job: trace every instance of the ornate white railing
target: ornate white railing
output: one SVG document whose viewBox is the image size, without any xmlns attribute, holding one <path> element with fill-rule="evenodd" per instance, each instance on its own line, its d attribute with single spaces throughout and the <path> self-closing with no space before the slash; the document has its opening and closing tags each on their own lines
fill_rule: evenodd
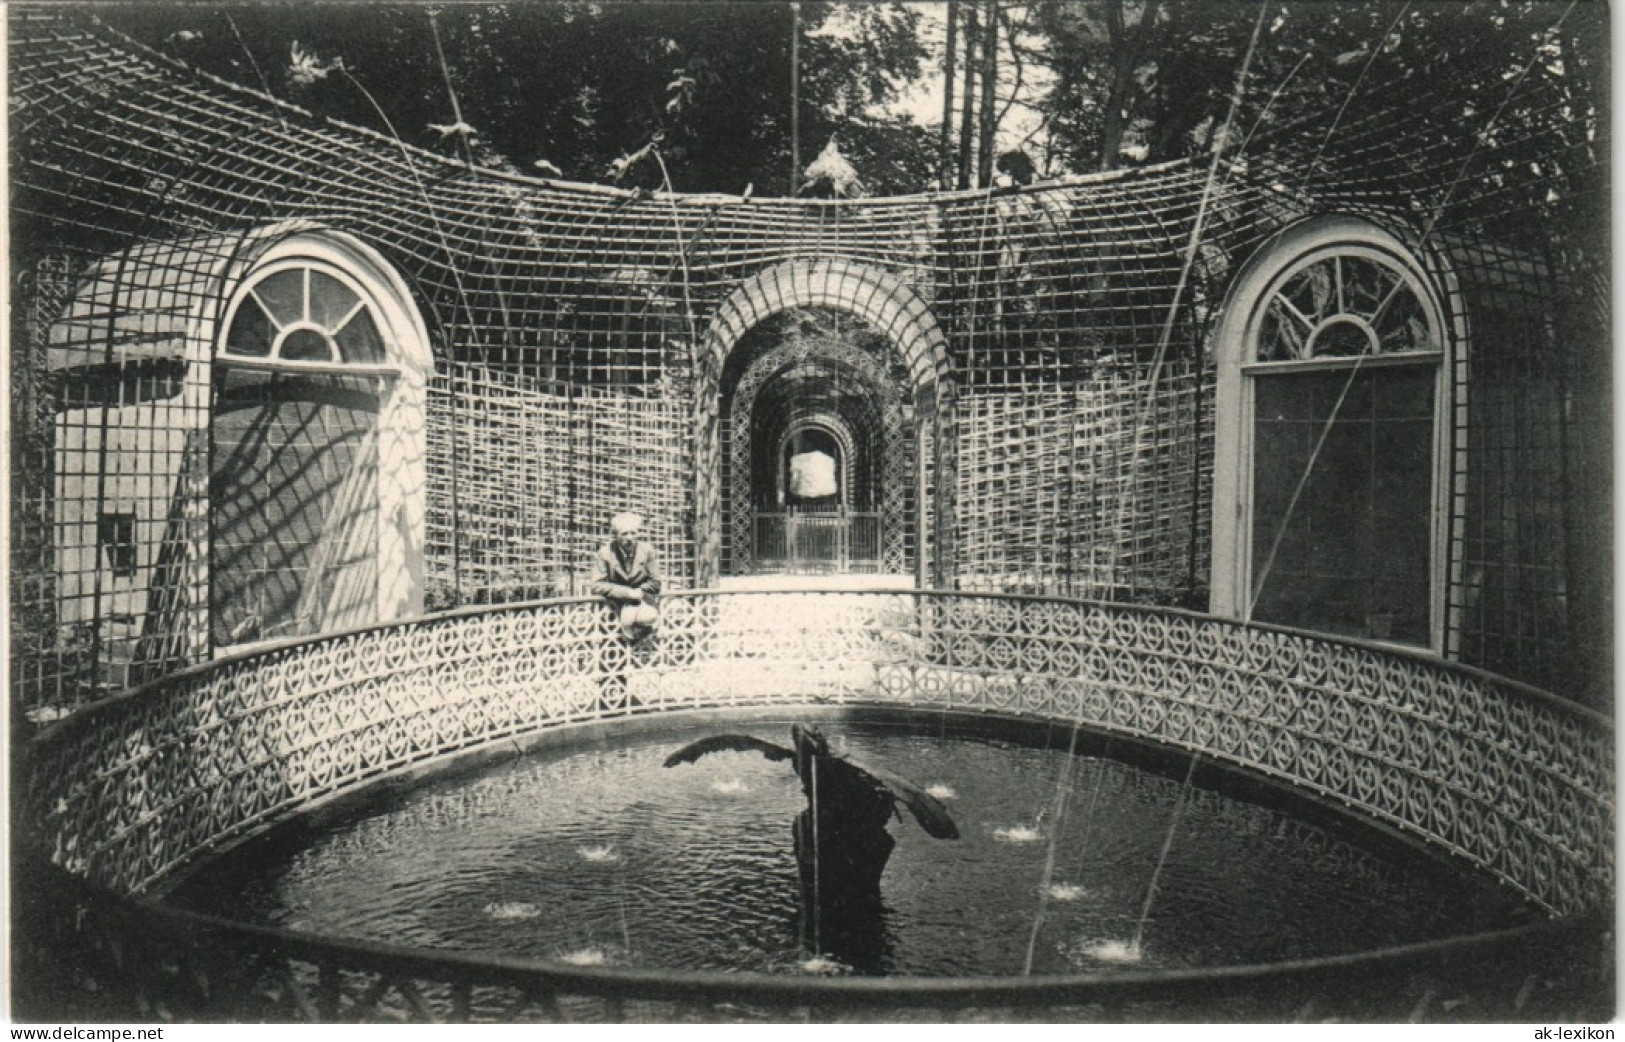
<svg viewBox="0 0 1625 1042">
<path fill-rule="evenodd" d="M 665 598 L 660 635 L 640 645 L 622 641 L 599 603 L 575 600 L 443 616 L 290 644 L 183 673 L 83 712 L 43 733 L 26 758 L 27 831 L 61 866 L 119 890 L 140 891 L 198 853 L 318 799 L 405 765 L 552 726 L 619 715 L 711 707 L 834 702 L 1043 717 L 1153 740 L 1257 771 L 1409 832 L 1492 873 L 1557 915 L 1582 911 L 1608 900 L 1613 890 L 1613 737 L 1607 722 L 1576 706 L 1525 687 L 1421 656 L 1166 610 L 949 592 L 682 593 Z"/>
<path fill-rule="evenodd" d="M 580 1007 L 593 1016 L 729 1019 L 730 1002 L 757 1002 L 777 1015 L 818 1016 L 817 1009 L 1053 1007 L 1088 1003 L 1105 1017 L 1146 1015 L 1137 1002 L 1231 1002 L 1243 987 L 1255 1018 L 1295 1015 L 1277 1002 L 1286 981 L 1392 1016 L 1394 1002 L 1434 1002 L 1442 992 L 1431 982 L 1411 997 L 1396 982 L 1436 981 L 1495 1000 L 1498 1018 L 1528 1011 L 1536 980 L 1581 987 L 1578 1010 L 1596 996 L 1573 982 L 1595 971 L 1596 915 L 1613 891 L 1613 738 L 1605 719 L 1539 691 L 1414 654 L 1164 610 L 1008 596 L 905 592 L 687 593 L 664 597 L 660 635 L 637 645 L 623 641 L 603 605 L 580 599 L 453 614 L 277 646 L 182 673 L 87 709 L 40 734 L 23 759 L 20 842 L 40 923 L 20 931 L 30 952 L 80 980 L 77 991 L 123 987 L 138 1010 L 160 1001 L 207 1020 L 230 1014 L 292 1019 L 561 1019 Z M 1252 771 L 1413 834 L 1498 877 L 1562 919 L 1557 932 L 1521 932 L 1349 958 L 1210 972 L 1002 982 L 789 981 L 648 971 L 587 970 L 394 949 L 207 921 L 139 897 L 180 865 L 311 804 L 402 768 L 568 724 L 692 709 L 828 705 L 1023 716 L 1134 736 Z"/>
</svg>

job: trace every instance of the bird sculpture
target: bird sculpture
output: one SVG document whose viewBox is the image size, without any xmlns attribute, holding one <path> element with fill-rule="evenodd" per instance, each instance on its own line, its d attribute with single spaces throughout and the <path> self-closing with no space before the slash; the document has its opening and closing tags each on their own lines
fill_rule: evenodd
<svg viewBox="0 0 1625 1042">
<path fill-rule="evenodd" d="M 906 779 L 833 751 L 824 735 L 814 728 L 798 724 L 791 727 L 792 745 L 787 747 L 749 735 L 722 734 L 700 739 L 672 753 L 664 763 L 667 768 L 694 762 L 706 755 L 723 751 L 758 752 L 771 761 L 791 761 L 809 804 L 794 822 L 793 838 L 803 892 L 822 921 L 879 907 L 879 882 L 896 842 L 885 827 L 905 807 L 926 833 L 937 839 L 957 839 L 960 831 L 942 803 Z"/>
<path fill-rule="evenodd" d="M 801 197 L 834 199 L 863 197 L 867 192 L 856 170 L 841 152 L 836 138 L 832 136 L 826 146 L 815 159 L 803 172 L 804 181 L 797 193 Z"/>
</svg>

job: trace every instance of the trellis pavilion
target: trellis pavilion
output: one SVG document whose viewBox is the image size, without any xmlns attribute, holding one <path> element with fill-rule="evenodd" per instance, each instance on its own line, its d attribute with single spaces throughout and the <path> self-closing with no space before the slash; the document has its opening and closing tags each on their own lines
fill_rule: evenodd
<svg viewBox="0 0 1625 1042">
<path fill-rule="evenodd" d="M 649 193 L 515 176 L 430 154 L 198 73 L 68 9 L 11 8 L 11 661 L 18 992 L 95 1015 L 325 1019 L 711 1018 L 742 1005 L 779 1015 L 1130 1016 L 1168 1001 L 1210 1013 L 1242 995 L 1252 1016 L 1506 1017 L 1612 1015 L 1607 912 L 1613 899 L 1612 570 L 1606 122 L 1535 59 L 1515 78 L 1462 67 L 1449 97 L 1383 83 L 1206 159 L 1022 187 L 847 201 Z M 1499 933 L 1235 970 L 924 982 L 750 977 L 472 959 L 205 919 L 151 899 L 185 865 L 369 783 L 598 721 L 770 709 L 958 714 L 1072 726 L 1262 779 L 1419 845 L 1529 901 L 1541 920 Z M 588 558 L 613 512 L 638 509 L 670 575 L 659 643 L 629 649 L 585 592 Z"/>
</svg>

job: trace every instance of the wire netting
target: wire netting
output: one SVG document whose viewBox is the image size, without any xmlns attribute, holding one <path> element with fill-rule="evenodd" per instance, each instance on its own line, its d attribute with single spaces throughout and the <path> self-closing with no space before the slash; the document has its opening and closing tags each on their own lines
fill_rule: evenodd
<svg viewBox="0 0 1625 1042">
<path fill-rule="evenodd" d="M 580 592 L 610 514 L 635 508 L 674 582 L 704 585 L 748 558 L 727 446 L 751 330 L 777 315 L 824 308 L 858 320 L 875 337 L 874 371 L 813 352 L 799 378 L 821 401 L 767 389 L 754 407 L 847 430 L 867 485 L 884 499 L 879 570 L 974 588 L 1205 606 L 1213 562 L 1215 322 L 1237 273 L 1287 224 L 1319 213 L 1363 213 L 1409 243 L 1436 280 L 1451 321 L 1451 389 L 1441 434 L 1447 530 L 1444 653 L 1597 702 L 1608 697 L 1611 597 L 1606 131 L 1598 62 L 1576 60 L 1598 14 L 1551 6 L 1551 33 L 1493 53 L 1456 52 L 1421 93 L 1405 75 L 1375 66 L 1347 91 L 1269 119 L 1274 82 L 1248 81 L 1235 133 L 1217 157 L 1027 187 L 840 202 L 647 193 L 516 177 L 436 156 L 199 73 L 103 27 L 89 11 L 16 4 L 9 10 L 13 252 L 12 682 L 15 706 L 33 722 L 235 645 L 217 593 L 245 568 L 222 549 L 257 541 L 220 531 L 234 434 L 221 425 L 222 388 L 263 361 L 231 356 L 227 314 L 274 244 L 296 234 L 341 234 L 397 275 L 434 359 L 417 419 L 390 405 L 407 370 L 282 367 L 316 382 L 364 379 L 377 391 L 353 439 L 380 439 L 375 471 L 418 456 L 423 479 L 392 507 L 340 520 L 355 480 L 322 474 L 352 458 L 313 449 L 291 487 L 330 504 L 308 538 L 350 540 L 317 554 L 330 572 L 360 536 L 405 549 L 377 566 L 380 587 L 395 563 L 415 577 L 405 598 L 378 596 L 376 615 Z M 316 631 L 353 615 L 298 595 L 278 636 Z M 285 537 L 257 543 L 264 575 L 310 567 Z M 309 388 L 255 398 L 269 432 L 271 415 L 309 406 Z M 275 514 L 276 495 L 234 501 L 241 517 Z"/>
</svg>

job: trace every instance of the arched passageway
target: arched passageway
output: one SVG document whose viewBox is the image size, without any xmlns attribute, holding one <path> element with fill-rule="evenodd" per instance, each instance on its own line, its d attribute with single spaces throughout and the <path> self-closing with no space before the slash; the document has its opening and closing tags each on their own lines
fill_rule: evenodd
<svg viewBox="0 0 1625 1042">
<path fill-rule="evenodd" d="M 953 396 L 942 331 L 918 291 L 884 271 L 841 262 L 799 261 L 779 265 L 742 282 L 718 309 L 702 343 L 696 430 L 696 537 L 700 583 L 707 586 L 720 575 L 763 571 L 856 571 L 913 575 L 921 585 L 945 585 L 953 520 Z"/>
<path fill-rule="evenodd" d="M 725 446 L 722 481 L 724 486 L 723 572 L 732 576 L 758 572 L 911 574 L 917 560 L 917 450 L 908 377 L 893 348 L 866 323 L 831 309 L 797 309 L 778 314 L 747 334 L 729 358 L 720 392 Z"/>
</svg>

